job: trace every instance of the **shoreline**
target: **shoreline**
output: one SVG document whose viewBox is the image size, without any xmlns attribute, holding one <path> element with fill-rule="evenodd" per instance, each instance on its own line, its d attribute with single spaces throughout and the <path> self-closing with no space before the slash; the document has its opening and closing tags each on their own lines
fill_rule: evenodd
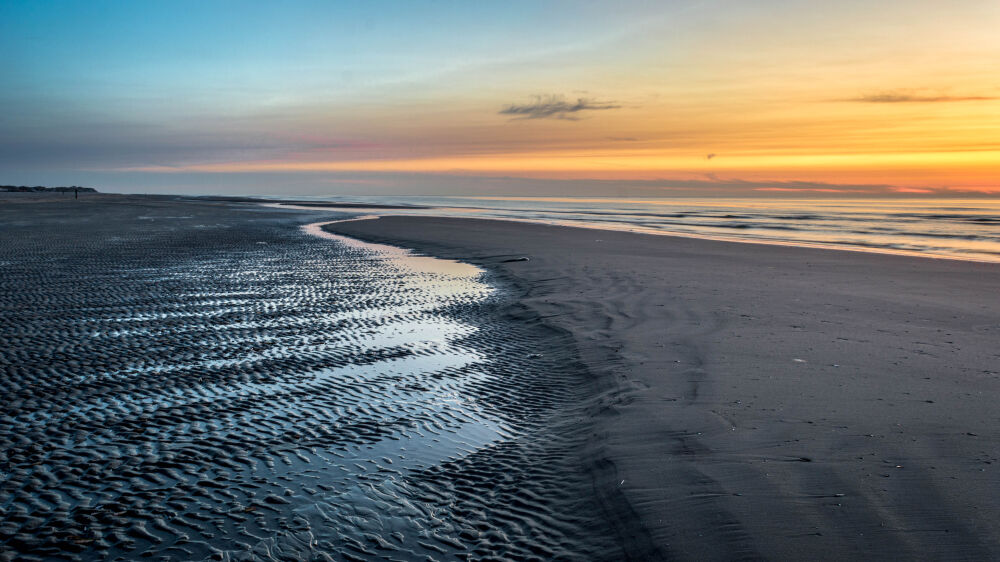
<svg viewBox="0 0 1000 562">
<path fill-rule="evenodd" d="M 557 219 L 553 216 L 548 218 L 527 218 L 503 215 L 489 216 L 490 212 L 499 211 L 488 208 L 444 206 L 383 207 L 373 204 L 368 207 L 359 203 L 354 210 L 359 211 L 369 210 L 385 216 L 422 216 L 444 218 L 467 218 L 582 228 L 603 231 L 639 233 L 648 235 L 678 237 L 728 242 L 773 245 L 836 250 L 986 263 L 1000 263 L 1000 253 L 985 251 L 965 251 L 941 247 L 927 246 L 922 249 L 898 247 L 897 244 L 914 243 L 906 237 L 941 239 L 940 233 L 925 234 L 919 231 L 909 233 L 891 243 L 887 241 L 882 244 L 868 244 L 858 240 L 831 240 L 831 234 L 837 235 L 838 231 L 827 232 L 827 240 L 814 240 L 770 235 L 766 236 L 736 234 L 742 226 L 728 232 L 693 231 L 665 226 L 653 227 L 631 222 L 610 223 L 597 221 Z M 325 206 L 330 211 L 338 210 L 338 204 L 303 206 L 297 206 L 292 202 L 271 206 L 304 209 L 321 209 Z M 965 233 L 954 237 L 970 240 L 979 240 L 979 234 Z M 760 225 L 759 228 L 785 230 L 783 227 Z M 383 213 L 379 211 L 388 211 L 396 213 Z M 797 227 L 786 230 L 797 231 Z M 905 233 L 895 232 L 899 236 Z M 744 225 L 752 229 L 752 225 Z M 876 232 L 869 233 L 878 236 Z"/>
<path fill-rule="evenodd" d="M 589 405 L 593 434 L 586 461 L 595 479 L 595 490 L 634 557 L 706 558 L 989 557 L 1000 554 L 1000 500 L 996 493 L 997 415 L 992 405 L 1000 394 L 995 343 L 1000 332 L 1000 265 L 962 260 L 927 260 L 894 255 L 638 234 L 495 220 L 386 216 L 379 220 L 329 224 L 327 231 L 481 265 L 516 281 L 524 292 L 519 301 L 540 320 L 572 334 L 581 357 L 601 386 Z"/>
<path fill-rule="evenodd" d="M 471 220 L 494 221 L 531 224 L 547 226 L 584 229 L 600 232 L 615 232 L 673 238 L 687 238 L 717 242 L 774 246 L 862 253 L 963 262 L 989 264 L 1000 264 L 1000 257 L 996 260 L 980 259 L 908 250 L 897 250 L 874 247 L 868 247 L 776 240 L 753 239 L 667 231 L 656 231 L 637 228 L 620 229 L 591 224 L 573 224 L 572 221 L 555 222 L 538 219 L 523 219 L 492 217 L 476 217 Z M 467 217 L 440 215 L 394 215 L 372 214 L 349 219 L 338 220 L 333 222 L 343 222 L 359 220 L 373 220 L 389 216 L 436 218 L 447 219 L 462 219 Z M 380 207 L 361 207 L 357 208 L 343 209 L 347 211 L 380 211 Z M 273 208 L 296 209 L 294 205 L 281 205 Z M 334 207 L 329 207 L 330 211 L 341 210 Z M 301 210 L 313 210 L 303 206 Z"/>
</svg>

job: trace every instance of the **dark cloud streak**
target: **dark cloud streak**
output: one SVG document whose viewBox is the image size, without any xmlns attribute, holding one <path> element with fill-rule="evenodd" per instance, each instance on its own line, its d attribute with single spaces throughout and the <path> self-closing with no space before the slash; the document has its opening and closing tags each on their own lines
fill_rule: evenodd
<svg viewBox="0 0 1000 562">
<path fill-rule="evenodd" d="M 542 119 L 549 118 L 553 119 L 574 120 L 580 119 L 574 115 L 583 111 L 605 110 L 616 109 L 622 107 L 610 102 L 600 102 L 579 97 L 575 102 L 570 102 L 561 96 L 549 95 L 551 96 L 535 96 L 534 102 L 526 104 L 511 104 L 498 111 L 502 115 L 511 115 L 515 119 Z"/>
<path fill-rule="evenodd" d="M 846 101 L 869 103 L 926 103 L 949 102 L 980 101 L 986 101 L 998 99 L 993 97 L 977 96 L 923 96 L 891 92 L 871 94 L 847 100 Z"/>
</svg>

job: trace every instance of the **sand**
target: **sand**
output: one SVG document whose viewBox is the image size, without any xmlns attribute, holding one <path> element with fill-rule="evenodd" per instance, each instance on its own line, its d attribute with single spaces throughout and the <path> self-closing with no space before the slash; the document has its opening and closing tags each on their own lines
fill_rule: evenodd
<svg viewBox="0 0 1000 562">
<path fill-rule="evenodd" d="M 387 217 L 326 226 L 329 231 L 482 265 L 517 286 L 527 322 L 542 323 L 567 332 L 591 375 L 587 416 L 577 422 L 590 435 L 583 460 L 594 479 L 594 490 L 632 559 L 1000 559 L 1000 265 L 704 240 L 483 220 L 416 217 Z"/>
<path fill-rule="evenodd" d="M 580 457 L 588 437 L 574 422 L 585 417 L 586 379 L 567 334 L 518 319 L 519 306 L 502 282 L 474 267 L 357 244 L 341 244 L 303 232 L 302 225 L 349 215 L 162 197 L 96 196 L 78 200 L 49 196 L 0 200 L 0 560 L 153 560 L 564 559 L 621 559 L 621 546 L 607 525 Z"/>
<path fill-rule="evenodd" d="M 0 388 L 0 559 L 173 557 L 179 559 L 450 557 L 621 559 L 1000 559 L 1000 407 L 1000 265 L 724 242 L 485 220 L 393 217 L 326 225 L 328 231 L 483 266 L 481 280 L 446 269 L 426 270 L 362 247 L 340 245 L 303 233 L 302 225 L 349 217 L 354 213 L 266 208 L 252 203 L 154 196 L 9 194 L 0 196 Z"/>
</svg>

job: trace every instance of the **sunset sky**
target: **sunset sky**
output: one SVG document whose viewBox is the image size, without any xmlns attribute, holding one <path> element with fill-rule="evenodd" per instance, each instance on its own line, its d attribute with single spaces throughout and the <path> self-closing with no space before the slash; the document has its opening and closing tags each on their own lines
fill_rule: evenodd
<svg viewBox="0 0 1000 562">
<path fill-rule="evenodd" d="M 620 194 L 623 185 L 656 194 L 881 193 L 1000 195 L 1000 3 L 995 0 L 815 1 L 497 2 L 32 2 L 0 0 L 0 104 L 0 184 L 82 184 L 112 191 L 307 194 Z"/>
</svg>

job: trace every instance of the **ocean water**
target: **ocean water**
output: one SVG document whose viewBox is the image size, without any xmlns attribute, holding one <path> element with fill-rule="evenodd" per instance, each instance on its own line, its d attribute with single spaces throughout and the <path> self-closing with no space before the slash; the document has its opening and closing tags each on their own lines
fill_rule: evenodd
<svg viewBox="0 0 1000 562">
<path fill-rule="evenodd" d="M 380 210 L 377 214 L 420 214 L 536 221 L 546 223 L 750 242 L 811 246 L 978 261 L 1000 262 L 1000 199 L 959 200 L 955 199 L 916 200 L 912 199 L 853 200 L 835 199 L 748 199 L 643 198 L 639 199 L 521 197 L 507 198 L 435 197 L 321 197 L 309 199 L 428 206 L 434 208 L 418 210 Z"/>
</svg>

